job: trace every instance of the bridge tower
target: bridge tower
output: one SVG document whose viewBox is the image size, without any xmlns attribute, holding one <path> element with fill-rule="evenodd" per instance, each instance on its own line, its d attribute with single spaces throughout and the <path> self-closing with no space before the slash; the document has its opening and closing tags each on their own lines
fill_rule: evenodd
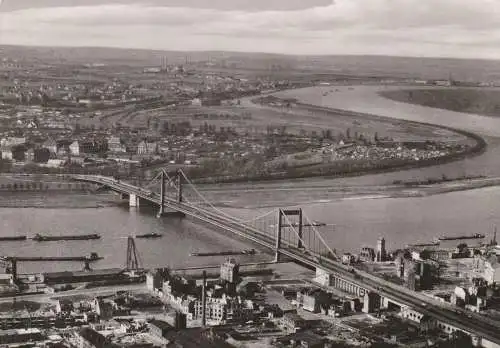
<svg viewBox="0 0 500 348">
<path fill-rule="evenodd" d="M 136 270 L 140 268 L 139 260 L 134 238 L 132 237 L 128 237 L 127 249 L 126 264 L 126 269 L 129 270 Z"/>
<path fill-rule="evenodd" d="M 298 227 L 298 239 L 297 248 L 303 248 L 302 237 L 303 239 L 303 216 L 302 209 L 294 209 L 290 210 L 279 209 L 278 214 L 278 221 L 276 233 L 275 248 L 275 257 L 274 262 L 280 262 L 281 251 L 280 253 L 282 238 L 282 233 L 283 229 L 289 227 L 293 228 Z M 296 227 L 295 224 L 286 223 L 287 217 L 290 216 L 298 216 L 298 222 Z"/>
<path fill-rule="evenodd" d="M 163 216 L 164 212 L 165 198 L 166 191 L 165 193 L 166 188 L 166 184 L 167 176 L 164 170 L 162 170 L 160 178 L 161 182 L 160 183 L 160 204 L 159 211 L 157 215 L 157 217 L 159 217 Z"/>
<path fill-rule="evenodd" d="M 159 210 L 157 216 L 159 218 L 166 215 L 184 217 L 185 214 L 178 212 L 166 211 L 165 208 L 166 198 L 168 187 L 177 187 L 175 200 L 179 203 L 183 203 L 183 184 L 184 180 L 183 177 L 183 173 L 179 170 L 175 177 L 170 177 L 165 170 L 162 170 L 160 177 L 160 205 Z"/>
<path fill-rule="evenodd" d="M 183 203 L 183 175 L 181 171 L 179 171 L 181 170 L 177 171 L 177 202 L 179 203 Z"/>
</svg>

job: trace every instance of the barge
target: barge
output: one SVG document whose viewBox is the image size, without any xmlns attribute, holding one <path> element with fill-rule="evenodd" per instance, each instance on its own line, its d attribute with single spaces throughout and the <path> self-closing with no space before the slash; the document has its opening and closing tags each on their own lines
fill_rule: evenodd
<svg viewBox="0 0 500 348">
<path fill-rule="evenodd" d="M 149 233 L 140 235 L 136 235 L 136 238 L 145 239 L 157 238 L 161 238 L 162 236 L 162 234 L 157 234 L 159 233 L 151 232 L 153 233 Z"/>
<path fill-rule="evenodd" d="M 36 262 L 53 261 L 86 261 L 91 262 L 101 260 L 105 257 L 99 256 L 97 253 L 93 252 L 90 255 L 86 256 L 65 256 L 59 257 L 55 256 L 51 257 L 52 256 L 46 257 L 13 257 L 11 258 L 20 261 Z"/>
<path fill-rule="evenodd" d="M 461 240 L 480 239 L 484 239 L 486 235 L 477 233 L 472 235 L 456 236 L 443 236 L 436 238 L 436 241 L 448 241 Z"/>
<path fill-rule="evenodd" d="M 436 242 L 419 243 L 407 244 L 406 246 L 407 248 L 418 247 L 435 247 L 440 245 L 439 241 L 434 241 Z"/>
<path fill-rule="evenodd" d="M 82 240 L 92 240 L 99 239 L 102 237 L 98 234 L 80 235 L 56 236 L 45 236 L 40 234 L 36 234 L 32 239 L 35 241 L 40 241 L 38 242 L 47 241 L 61 241 Z"/>
<path fill-rule="evenodd" d="M 0 236 L 0 241 L 23 241 L 27 240 L 27 236 Z"/>
<path fill-rule="evenodd" d="M 194 252 L 189 255 L 191 256 L 201 256 L 199 257 L 206 256 L 222 256 L 243 255 L 252 255 L 256 254 L 256 250 L 254 249 L 248 249 L 250 250 L 237 251 L 233 251 L 213 252 L 204 252 L 206 253 L 200 252 Z"/>
</svg>

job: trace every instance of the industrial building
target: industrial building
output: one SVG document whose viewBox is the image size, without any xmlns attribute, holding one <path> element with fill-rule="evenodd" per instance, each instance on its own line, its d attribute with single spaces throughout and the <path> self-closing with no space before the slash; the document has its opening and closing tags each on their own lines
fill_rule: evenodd
<svg viewBox="0 0 500 348">
<path fill-rule="evenodd" d="M 239 265 L 236 263 L 234 259 L 228 259 L 226 262 L 221 265 L 220 270 L 220 279 L 226 281 L 230 283 L 234 283 L 237 281 L 239 273 Z"/>
<path fill-rule="evenodd" d="M 40 341 L 44 339 L 44 337 L 40 329 L 36 328 L 31 328 L 27 329 L 20 329 L 0 330 L 0 344 L 5 345 L 17 343 L 17 344 L 21 343 L 26 342 Z"/>
</svg>

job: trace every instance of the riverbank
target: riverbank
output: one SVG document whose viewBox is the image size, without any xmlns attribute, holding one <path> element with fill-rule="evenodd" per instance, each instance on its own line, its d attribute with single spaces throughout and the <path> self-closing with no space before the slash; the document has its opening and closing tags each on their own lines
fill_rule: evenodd
<svg viewBox="0 0 500 348">
<path fill-rule="evenodd" d="M 115 206 L 120 203 L 113 194 L 101 193 L 84 193 L 72 191 L 33 192 L 19 191 L 17 192 L 3 192 L 0 196 L 0 208 L 29 208 L 52 209 L 57 209 L 61 208 L 68 209 L 95 209 Z"/>
</svg>

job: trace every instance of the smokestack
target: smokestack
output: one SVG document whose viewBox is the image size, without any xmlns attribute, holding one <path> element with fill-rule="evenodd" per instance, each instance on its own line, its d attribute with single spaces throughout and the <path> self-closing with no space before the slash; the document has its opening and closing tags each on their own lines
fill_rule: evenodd
<svg viewBox="0 0 500 348">
<path fill-rule="evenodd" d="M 206 271 L 203 271 L 203 275 L 202 294 L 202 326 L 205 327 L 206 325 Z"/>
</svg>

